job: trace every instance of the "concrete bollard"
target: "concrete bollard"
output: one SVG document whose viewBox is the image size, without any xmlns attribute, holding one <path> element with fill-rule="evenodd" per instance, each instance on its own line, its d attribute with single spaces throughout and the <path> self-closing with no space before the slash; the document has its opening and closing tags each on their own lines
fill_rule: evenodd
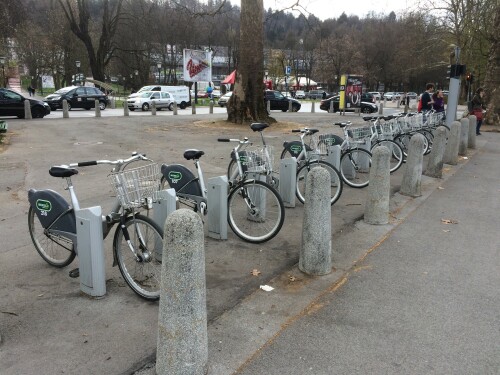
<svg viewBox="0 0 500 375">
<path fill-rule="evenodd" d="M 384 103 L 380 103 L 379 108 L 378 114 L 383 114 L 383 111 L 385 100 L 384 98 Z"/>
<path fill-rule="evenodd" d="M 476 135 L 477 121 L 477 117 L 474 115 L 470 115 L 469 118 L 469 124 L 468 143 L 468 147 L 472 149 L 476 149 Z"/>
<path fill-rule="evenodd" d="M 315 113 L 315 101 L 312 101 L 311 108 L 311 113 Z"/>
<path fill-rule="evenodd" d="M 267 101 L 266 104 L 266 108 L 268 113 L 270 114 L 270 101 Z"/>
<path fill-rule="evenodd" d="M 157 115 L 157 111 L 156 104 L 153 100 L 151 108 L 151 112 L 152 116 L 156 116 Z"/>
<path fill-rule="evenodd" d="M 208 369 L 208 353 L 205 264 L 203 225 L 200 216 L 190 210 L 180 209 L 167 217 L 164 230 L 163 255 L 159 309 L 158 334 L 156 365 L 156 374 L 163 375 L 206 374 Z"/>
<path fill-rule="evenodd" d="M 178 109 L 177 104 L 175 101 L 173 104 L 173 115 L 178 115 Z"/>
<path fill-rule="evenodd" d="M 401 185 L 400 194 L 415 197 L 421 196 L 421 185 L 422 167 L 424 147 L 424 136 L 418 132 L 410 138 L 408 155 Z"/>
<path fill-rule="evenodd" d="M 99 104 L 99 102 L 96 98 L 95 103 L 95 117 L 101 117 L 101 112 Z"/>
<path fill-rule="evenodd" d="M 29 100 L 25 100 L 24 103 L 24 111 L 25 119 L 32 119 L 32 116 L 30 102 Z"/>
<path fill-rule="evenodd" d="M 196 105 L 195 101 L 192 101 L 191 108 L 192 106 L 192 113 L 193 115 L 196 114 Z"/>
<path fill-rule="evenodd" d="M 209 114 L 213 114 L 214 104 L 215 103 L 211 100 L 209 104 Z"/>
<path fill-rule="evenodd" d="M 450 127 L 450 133 L 448 138 L 448 142 L 446 147 L 444 156 L 443 161 L 444 163 L 452 165 L 457 165 L 458 163 L 459 139 L 460 141 L 461 124 L 457 121 L 453 121 Z"/>
<path fill-rule="evenodd" d="M 464 118 L 460 120 L 461 127 L 460 130 L 459 150 L 458 154 L 461 156 L 466 156 L 467 152 L 469 133 L 469 121 L 471 121 L 467 118 Z"/>
<path fill-rule="evenodd" d="M 69 110 L 68 103 L 66 99 L 64 99 L 63 102 L 63 118 L 69 118 Z"/>
<path fill-rule="evenodd" d="M 442 178 L 443 159 L 446 147 L 447 135 L 447 130 L 444 126 L 439 126 L 435 131 L 435 135 L 431 152 L 429 155 L 428 163 L 424 173 L 424 175 L 431 177 L 438 178 Z"/>
<path fill-rule="evenodd" d="M 330 193 L 331 177 L 329 173 L 326 169 L 319 167 L 314 167 L 308 174 L 306 185 L 306 197 L 304 208 L 304 212 L 302 238 L 302 243 L 299 256 L 299 269 L 303 272 L 310 275 L 325 275 L 331 273 L 331 216 Z"/>
<path fill-rule="evenodd" d="M 332 99 L 330 102 L 330 107 L 329 111 L 330 113 L 334 113 L 334 102 Z"/>
<path fill-rule="evenodd" d="M 114 97 L 110 99 L 110 101 L 111 109 L 115 109 L 116 107 L 116 102 Z"/>
<path fill-rule="evenodd" d="M 390 179 L 390 164 L 391 152 L 386 146 L 379 146 L 374 149 L 372 156 L 372 164 L 370 171 L 368 193 L 365 206 L 364 217 L 364 222 L 370 224 L 387 224 L 389 220 Z"/>
<path fill-rule="evenodd" d="M 129 110 L 126 100 L 124 103 L 123 101 L 124 115 L 125 116 L 127 116 L 125 117 L 129 116 Z"/>
</svg>

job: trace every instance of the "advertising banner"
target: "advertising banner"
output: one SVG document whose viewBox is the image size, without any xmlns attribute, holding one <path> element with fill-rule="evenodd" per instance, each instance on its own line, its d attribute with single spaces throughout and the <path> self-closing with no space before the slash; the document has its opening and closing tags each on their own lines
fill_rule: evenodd
<svg viewBox="0 0 500 375">
<path fill-rule="evenodd" d="M 208 81 L 209 83 L 212 79 L 212 75 L 211 52 L 198 50 L 184 49 L 183 52 L 183 69 L 184 81 L 197 82 Z"/>
<path fill-rule="evenodd" d="M 361 98 L 363 85 L 362 80 L 363 76 L 348 75 L 347 78 L 347 83 L 345 95 L 346 95 L 346 108 L 355 107 L 361 107 Z"/>
</svg>

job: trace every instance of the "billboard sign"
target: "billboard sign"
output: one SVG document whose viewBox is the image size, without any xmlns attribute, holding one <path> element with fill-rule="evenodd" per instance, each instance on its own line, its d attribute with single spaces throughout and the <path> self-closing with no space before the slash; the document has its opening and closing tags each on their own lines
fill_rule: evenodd
<svg viewBox="0 0 500 375">
<path fill-rule="evenodd" d="M 199 50 L 183 49 L 183 69 L 184 81 L 189 81 L 193 82 L 206 81 L 210 82 L 212 79 L 212 74 L 211 51 L 203 51 Z"/>
</svg>

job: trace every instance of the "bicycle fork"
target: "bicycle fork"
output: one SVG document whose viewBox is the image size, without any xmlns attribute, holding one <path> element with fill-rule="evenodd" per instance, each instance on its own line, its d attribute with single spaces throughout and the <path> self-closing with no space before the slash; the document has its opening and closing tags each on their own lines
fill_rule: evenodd
<svg viewBox="0 0 500 375">
<path fill-rule="evenodd" d="M 134 220 L 134 230 L 139 240 L 139 246 L 141 253 L 137 252 L 130 238 L 130 235 L 127 228 L 125 224 L 126 219 L 125 215 L 120 218 L 120 226 L 123 233 L 125 239 L 130 249 L 134 255 L 137 262 L 149 262 L 151 259 L 151 255 L 147 250 L 143 236 L 136 222 Z"/>
</svg>

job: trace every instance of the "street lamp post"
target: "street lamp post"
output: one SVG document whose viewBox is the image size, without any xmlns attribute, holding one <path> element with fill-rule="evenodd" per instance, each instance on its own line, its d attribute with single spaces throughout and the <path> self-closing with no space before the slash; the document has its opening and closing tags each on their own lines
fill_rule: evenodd
<svg viewBox="0 0 500 375">
<path fill-rule="evenodd" d="M 160 80 L 160 76 L 162 65 L 162 63 L 160 62 L 157 63 L 158 73 L 158 84 L 162 83 L 161 82 Z"/>
<path fill-rule="evenodd" d="M 5 80 L 5 62 L 6 58 L 3 56 L 1 56 L 0 59 L 0 63 L 2 67 L 2 87 L 6 87 Z"/>
<path fill-rule="evenodd" d="M 76 82 L 80 81 L 80 70 L 81 62 L 78 60 L 76 61 L 75 62 L 77 69 L 77 74 L 75 78 L 75 85 L 76 83 Z"/>
</svg>

